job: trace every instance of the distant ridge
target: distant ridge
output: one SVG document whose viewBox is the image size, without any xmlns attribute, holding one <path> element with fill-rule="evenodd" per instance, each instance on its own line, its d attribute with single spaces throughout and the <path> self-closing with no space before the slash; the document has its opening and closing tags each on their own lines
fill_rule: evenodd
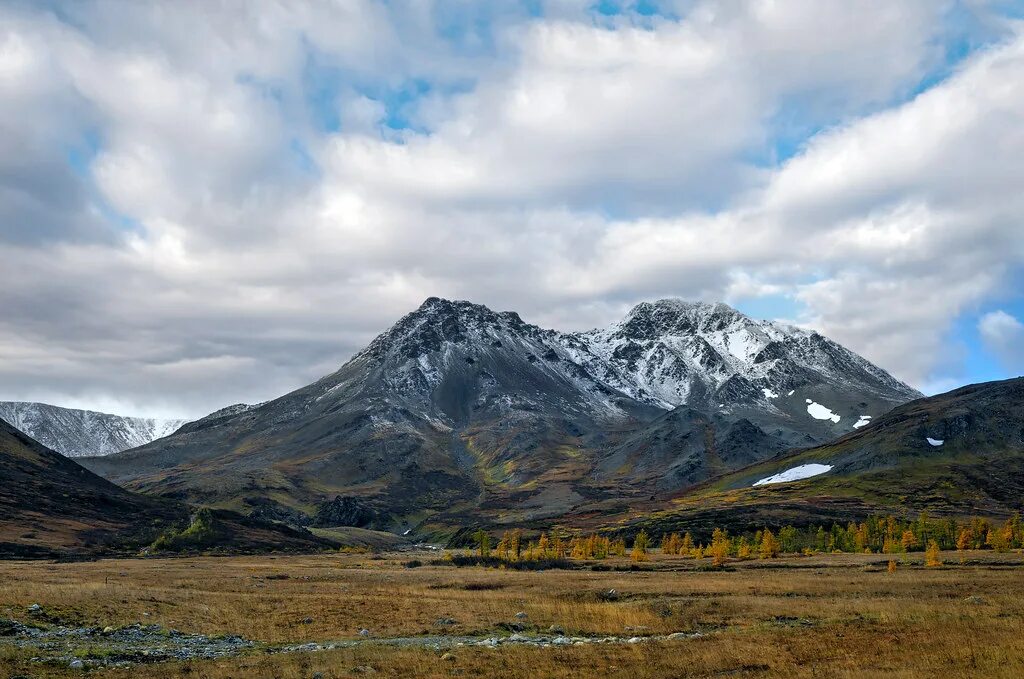
<svg viewBox="0 0 1024 679">
<path fill-rule="evenodd" d="M 172 433 L 188 420 L 130 417 L 62 407 L 33 402 L 0 401 L 0 418 L 52 449 L 68 457 L 101 456 L 140 446 Z"/>
</svg>

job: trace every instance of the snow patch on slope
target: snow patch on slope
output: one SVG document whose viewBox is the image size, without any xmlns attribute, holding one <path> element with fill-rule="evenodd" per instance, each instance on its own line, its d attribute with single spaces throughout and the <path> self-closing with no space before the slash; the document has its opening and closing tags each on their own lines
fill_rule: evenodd
<svg viewBox="0 0 1024 679">
<path fill-rule="evenodd" d="M 756 486 L 788 482 L 805 479 L 826 473 L 832 469 L 832 465 L 827 465 L 815 463 L 811 463 L 798 466 L 759 480 L 751 485 Z"/>
<path fill-rule="evenodd" d="M 823 405 L 808 399 L 807 412 L 816 419 L 823 420 L 830 420 L 835 423 L 840 423 L 841 416 L 832 412 L 832 410 Z"/>
<path fill-rule="evenodd" d="M 930 437 L 926 437 L 927 442 L 934 447 L 939 447 L 944 444 L 944 440 L 934 439 Z"/>
<path fill-rule="evenodd" d="M 855 429 L 860 428 L 869 424 L 873 416 L 867 415 L 861 415 L 857 422 L 855 422 L 853 426 Z"/>
</svg>

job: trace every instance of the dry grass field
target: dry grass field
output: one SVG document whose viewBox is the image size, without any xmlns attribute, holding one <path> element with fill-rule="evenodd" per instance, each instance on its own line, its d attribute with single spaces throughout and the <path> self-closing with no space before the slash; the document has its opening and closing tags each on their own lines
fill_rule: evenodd
<svg viewBox="0 0 1024 679">
<path fill-rule="evenodd" d="M 829 555 L 735 562 L 722 572 L 708 569 L 708 562 L 656 555 L 635 572 L 627 560 L 601 562 L 601 570 L 527 572 L 428 564 L 439 555 L 423 553 L 112 560 L 82 563 L 0 562 L 0 618 L 32 622 L 28 606 L 39 604 L 47 621 L 68 626 L 118 627 L 137 622 L 210 635 L 235 634 L 263 643 L 240 657 L 140 664 L 131 667 L 71 669 L 66 662 L 48 664 L 30 660 L 43 652 L 0 642 L 0 677 L 26 676 L 181 677 L 440 677 L 1017 677 L 1024 676 L 1024 558 L 1020 553 L 946 553 L 943 568 L 924 568 L 920 555 L 909 555 L 893 574 L 886 571 L 887 557 L 876 555 Z M 506 637 L 518 626 L 524 634 L 546 634 L 552 625 L 570 635 L 627 637 L 701 632 L 695 638 L 543 648 L 530 646 L 436 648 L 381 644 L 374 639 L 429 636 Z M 360 629 L 369 630 L 371 640 L 351 648 L 309 652 L 267 653 L 277 644 L 358 639 Z M 410 569 L 404 564 L 415 557 L 426 565 Z"/>
</svg>

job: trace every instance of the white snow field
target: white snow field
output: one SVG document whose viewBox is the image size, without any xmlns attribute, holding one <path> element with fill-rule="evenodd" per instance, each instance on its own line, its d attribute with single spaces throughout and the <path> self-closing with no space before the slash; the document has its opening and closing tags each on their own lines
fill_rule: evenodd
<svg viewBox="0 0 1024 679">
<path fill-rule="evenodd" d="M 931 438 L 930 437 L 926 437 L 927 442 L 934 447 L 938 447 L 944 445 L 944 440 L 940 440 Z"/>
<path fill-rule="evenodd" d="M 826 473 L 832 469 L 832 465 L 827 465 L 815 463 L 811 463 L 798 466 L 759 480 L 752 484 L 754 486 L 764 485 L 788 482 L 800 480 Z"/>
<path fill-rule="evenodd" d="M 857 422 L 852 426 L 856 429 L 870 424 L 870 421 L 873 417 L 869 415 L 861 415 Z"/>
<path fill-rule="evenodd" d="M 833 413 L 831 409 L 823 405 L 808 399 L 807 400 L 807 412 L 816 419 L 823 420 L 831 420 L 835 423 L 839 422 L 841 418 L 840 415 Z"/>
</svg>

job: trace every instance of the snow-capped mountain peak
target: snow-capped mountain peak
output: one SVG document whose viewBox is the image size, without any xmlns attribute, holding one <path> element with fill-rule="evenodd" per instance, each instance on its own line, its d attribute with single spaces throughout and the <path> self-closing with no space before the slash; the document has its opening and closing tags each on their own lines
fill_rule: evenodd
<svg viewBox="0 0 1024 679">
<path fill-rule="evenodd" d="M 46 446 L 68 457 L 101 456 L 140 446 L 173 433 L 184 424 L 186 420 L 130 417 L 84 410 L 73 409 L 33 402 L 0 401 L 0 418 Z"/>
<path fill-rule="evenodd" d="M 752 319 L 726 304 L 664 299 L 638 304 L 622 319 L 602 329 L 569 334 L 525 323 L 515 312 L 496 312 L 483 305 L 432 297 L 381 335 L 336 374 L 325 379 L 325 398 L 353 394 L 354 382 L 382 387 L 416 410 L 436 416 L 436 389 L 452 389 L 454 375 L 468 394 L 502 394 L 502 399 L 535 404 L 556 394 L 561 406 L 614 415 L 622 398 L 665 409 L 686 405 L 709 412 L 749 407 L 781 416 L 783 410 L 806 410 L 801 399 L 810 396 L 835 408 L 851 408 L 865 398 L 872 402 L 872 410 L 877 412 L 920 395 L 873 364 L 816 332 L 786 324 Z M 367 373 L 353 365 L 372 365 L 382 372 L 380 379 L 365 383 Z M 537 390 L 537 378 L 548 384 L 546 395 Z"/>
<path fill-rule="evenodd" d="M 605 328 L 573 335 L 577 359 L 609 384 L 637 399 L 668 408 L 686 404 L 703 407 L 767 399 L 766 393 L 785 393 L 812 385 L 825 384 L 839 388 L 846 384 L 883 396 L 911 399 L 920 394 L 859 356 L 815 332 L 780 323 L 752 319 L 725 304 L 664 299 L 635 306 L 624 319 Z"/>
</svg>

